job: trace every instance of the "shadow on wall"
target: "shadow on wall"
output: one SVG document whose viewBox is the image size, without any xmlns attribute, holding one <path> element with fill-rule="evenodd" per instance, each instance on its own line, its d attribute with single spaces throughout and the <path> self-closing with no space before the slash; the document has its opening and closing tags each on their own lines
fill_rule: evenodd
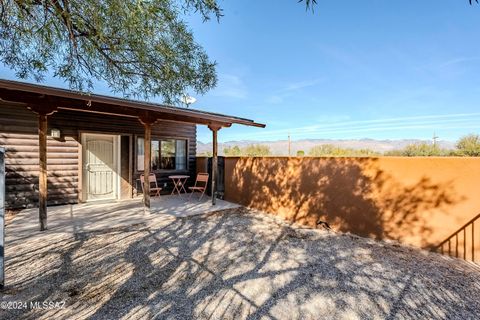
<svg viewBox="0 0 480 320">
<path fill-rule="evenodd" d="M 6 171 L 6 193 L 5 202 L 7 208 L 12 209 L 38 207 L 39 183 L 38 175 L 16 168 L 8 168 Z M 48 187 L 48 193 L 47 206 L 53 205 L 72 204 L 78 203 L 78 179 L 75 177 L 66 177 L 61 174 L 55 173 L 48 173 L 47 183 Z"/>
<path fill-rule="evenodd" d="M 16 209 L 34 207 L 38 206 L 39 184 L 39 172 L 38 141 L 23 138 L 24 142 L 15 144 L 11 142 L 11 135 L 0 134 L 0 145 L 4 145 L 6 150 L 5 157 L 5 204 L 8 209 Z M 73 203 L 78 203 L 78 163 L 77 152 L 70 154 L 58 149 L 58 143 L 65 143 L 65 138 L 59 140 L 55 140 L 50 138 L 47 140 L 49 151 L 47 158 L 47 164 L 48 176 L 47 175 L 48 196 L 47 205 L 53 205 Z M 70 145 L 74 144 L 76 149 L 77 142 L 75 137 L 69 137 Z"/>
<path fill-rule="evenodd" d="M 450 182 L 434 183 L 427 177 L 422 177 L 414 183 L 406 185 L 396 179 L 390 174 L 379 168 L 377 158 L 236 158 L 229 161 L 238 161 L 233 166 L 230 184 L 227 189 L 238 191 L 227 193 L 227 199 L 263 211 L 279 215 L 290 221 L 308 225 L 314 227 L 319 220 L 326 221 L 336 230 L 379 239 L 392 239 L 426 247 L 436 244 L 437 240 L 429 241 L 432 231 L 430 222 L 434 211 L 445 210 L 464 199 L 456 194 Z"/>
</svg>

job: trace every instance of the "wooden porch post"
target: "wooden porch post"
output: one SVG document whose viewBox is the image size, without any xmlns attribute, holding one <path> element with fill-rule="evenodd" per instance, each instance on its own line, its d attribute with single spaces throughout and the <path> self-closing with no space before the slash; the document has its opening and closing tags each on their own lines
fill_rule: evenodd
<svg viewBox="0 0 480 320">
<path fill-rule="evenodd" d="M 150 208 L 150 186 L 149 179 L 151 163 L 151 124 L 145 122 L 144 127 L 144 170 L 145 182 L 143 187 L 144 193 L 143 198 L 145 207 Z"/>
<path fill-rule="evenodd" d="M 139 117 L 140 122 L 143 124 L 144 128 L 144 172 L 145 182 L 143 188 L 143 194 L 144 206 L 149 209 L 151 204 L 150 197 L 150 186 L 149 179 L 151 164 L 151 129 L 152 125 L 157 120 L 151 115 L 147 113 L 140 115 Z"/>
<path fill-rule="evenodd" d="M 40 230 L 42 231 L 47 229 L 47 200 L 48 196 L 47 175 L 47 114 L 38 114 L 38 127 L 39 149 L 39 216 Z"/>
<path fill-rule="evenodd" d="M 216 205 L 216 201 L 217 185 L 216 181 L 218 173 L 218 147 L 217 134 L 219 129 L 220 131 L 221 127 L 222 126 L 214 125 L 210 125 L 208 126 L 212 133 L 212 137 L 213 143 L 212 141 L 213 146 L 211 147 L 213 148 L 212 163 L 212 205 Z"/>
<path fill-rule="evenodd" d="M 41 231 L 47 230 L 47 211 L 48 189 L 48 184 L 47 179 L 48 175 L 47 166 L 47 132 L 48 128 L 47 117 L 57 111 L 56 107 L 49 105 L 48 100 L 40 105 L 31 105 L 27 107 L 38 115 L 39 162 L 39 197 L 38 201 L 39 207 L 39 222 Z"/>
</svg>

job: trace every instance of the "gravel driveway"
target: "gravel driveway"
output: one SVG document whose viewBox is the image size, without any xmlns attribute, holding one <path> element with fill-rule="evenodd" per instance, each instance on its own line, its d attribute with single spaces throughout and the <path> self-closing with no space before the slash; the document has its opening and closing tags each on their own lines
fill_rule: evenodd
<svg viewBox="0 0 480 320">
<path fill-rule="evenodd" d="M 290 226 L 278 218 L 242 209 L 205 216 L 182 218 L 166 217 L 153 223 L 87 233 L 43 233 L 7 246 L 7 273 L 8 287 L 2 295 L 2 301 L 35 303 L 23 309 L 0 311 L 0 319 L 16 319 L 20 316 L 31 319 L 83 318 L 98 319 L 138 319 L 142 318 L 183 319 L 197 318 L 206 319 L 311 319 L 315 318 L 346 319 L 474 319 L 480 315 L 480 267 L 468 263 L 427 252 L 329 231 L 304 229 L 297 226 Z"/>
</svg>

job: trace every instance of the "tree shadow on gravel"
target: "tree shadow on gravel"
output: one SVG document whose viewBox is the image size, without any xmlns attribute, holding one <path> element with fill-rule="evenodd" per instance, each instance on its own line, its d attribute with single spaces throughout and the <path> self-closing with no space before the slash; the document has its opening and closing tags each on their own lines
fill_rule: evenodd
<svg viewBox="0 0 480 320">
<path fill-rule="evenodd" d="M 22 310 L 4 313 L 1 318 L 12 319 L 20 316 L 33 319 L 40 317 L 106 319 L 121 318 L 204 319 L 225 318 L 229 319 L 336 318 L 473 318 L 480 305 L 476 298 L 480 292 L 478 272 L 467 272 L 454 266 L 460 263 L 447 258 L 405 248 L 390 246 L 350 235 L 296 228 L 270 217 L 249 213 L 243 210 L 201 217 L 168 219 L 153 227 L 138 226 L 110 231 L 81 234 L 70 237 L 58 235 L 51 246 L 47 240 L 43 248 L 33 252 L 26 243 L 17 245 L 7 267 L 10 275 L 20 277 L 13 282 L 11 296 L 7 291 L 5 299 L 30 301 L 67 300 L 66 308 L 57 310 Z M 31 276 L 20 278 L 28 272 Z"/>
</svg>

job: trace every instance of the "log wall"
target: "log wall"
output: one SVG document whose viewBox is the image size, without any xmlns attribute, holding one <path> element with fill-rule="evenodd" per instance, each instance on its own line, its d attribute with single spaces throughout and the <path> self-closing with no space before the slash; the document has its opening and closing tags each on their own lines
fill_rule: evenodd
<svg viewBox="0 0 480 320">
<path fill-rule="evenodd" d="M 89 132 L 119 134 L 129 136 L 132 142 L 132 153 L 122 139 L 122 161 L 127 153 L 131 164 L 131 180 L 127 181 L 135 188 L 137 179 L 141 173 L 136 171 L 135 142 L 137 136 L 143 136 L 143 127 L 137 119 L 66 110 L 61 109 L 56 113 L 48 117 L 48 133 L 52 127 L 61 129 L 61 139 L 54 139 L 48 136 L 47 147 L 48 185 L 48 205 L 78 203 L 81 191 L 80 179 L 81 169 L 79 162 L 81 150 L 80 139 L 80 132 Z M 0 103 L 0 146 L 6 147 L 6 204 L 8 208 L 20 208 L 36 206 L 38 201 L 38 172 L 39 168 L 38 151 L 38 127 L 37 115 L 23 106 Z M 158 121 L 152 128 L 152 138 L 183 138 L 188 140 L 188 170 L 181 172 L 194 176 L 195 172 L 196 134 L 196 126 L 192 124 Z M 168 183 L 167 190 L 171 183 L 167 176 L 178 171 L 156 171 L 159 185 Z M 123 197 L 128 189 L 122 180 L 121 192 Z M 129 178 L 122 163 L 122 179 Z"/>
</svg>

